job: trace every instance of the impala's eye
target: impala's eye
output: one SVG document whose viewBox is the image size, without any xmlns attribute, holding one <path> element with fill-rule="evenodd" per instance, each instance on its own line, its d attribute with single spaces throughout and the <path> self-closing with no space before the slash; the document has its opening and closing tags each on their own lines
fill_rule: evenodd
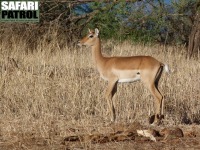
<svg viewBox="0 0 200 150">
<path fill-rule="evenodd" d="M 89 38 L 93 38 L 95 36 L 91 35 L 90 34 Z"/>
</svg>

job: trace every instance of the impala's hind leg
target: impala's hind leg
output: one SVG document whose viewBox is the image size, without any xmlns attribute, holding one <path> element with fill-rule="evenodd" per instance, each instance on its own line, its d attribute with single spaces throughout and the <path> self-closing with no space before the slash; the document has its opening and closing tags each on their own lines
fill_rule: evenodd
<svg viewBox="0 0 200 150">
<path fill-rule="evenodd" d="M 151 85 L 149 88 L 150 91 L 153 96 L 154 96 L 155 100 L 155 114 L 154 123 L 159 124 L 161 120 L 163 117 L 163 97 L 158 88 L 158 84 L 161 76 L 162 75 L 163 67 L 161 66 L 158 70 L 157 74 L 156 75 L 154 83 L 152 84 Z"/>
<path fill-rule="evenodd" d="M 163 96 L 161 94 L 158 89 L 158 83 L 162 73 L 162 67 L 163 69 L 162 65 L 160 68 L 154 70 L 150 70 L 145 72 L 143 72 L 143 76 L 142 79 L 144 83 L 149 90 L 153 96 L 155 100 L 155 115 L 153 121 L 155 124 L 159 124 L 160 123 L 161 115 L 162 102 Z M 154 72 L 154 74 L 151 73 Z"/>
<path fill-rule="evenodd" d="M 162 74 L 163 70 L 163 66 L 161 66 L 158 71 L 155 82 L 155 86 L 157 90 L 162 97 L 161 102 L 161 107 L 160 105 L 161 109 L 161 112 L 160 113 L 162 116 L 160 116 L 162 120 L 163 116 L 163 113 L 164 103 L 163 97 L 161 93 L 158 88 L 158 84 Z"/>
<path fill-rule="evenodd" d="M 159 124 L 161 117 L 161 111 L 162 101 L 163 97 L 158 90 L 155 85 L 151 85 L 149 88 L 149 89 L 151 93 L 154 97 L 155 101 L 155 114 L 154 123 Z"/>
</svg>

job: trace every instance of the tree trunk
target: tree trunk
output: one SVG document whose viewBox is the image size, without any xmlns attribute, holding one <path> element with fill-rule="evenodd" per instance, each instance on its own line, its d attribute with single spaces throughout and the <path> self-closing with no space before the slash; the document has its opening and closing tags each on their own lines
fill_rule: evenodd
<svg viewBox="0 0 200 150">
<path fill-rule="evenodd" d="M 189 43 L 187 57 L 190 58 L 194 56 L 198 56 L 196 54 L 199 52 L 200 48 L 200 11 L 197 11 L 196 15 L 195 16 L 194 22 L 192 28 L 189 38 Z"/>
</svg>

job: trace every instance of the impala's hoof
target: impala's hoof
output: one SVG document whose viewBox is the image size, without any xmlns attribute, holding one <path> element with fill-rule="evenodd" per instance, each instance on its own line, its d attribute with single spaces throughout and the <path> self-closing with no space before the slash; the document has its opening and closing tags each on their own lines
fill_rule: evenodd
<svg viewBox="0 0 200 150">
<path fill-rule="evenodd" d="M 157 125 L 157 126 L 161 124 L 162 119 L 164 119 L 164 115 L 151 115 L 153 116 L 149 117 L 149 123 L 152 125 Z"/>
</svg>

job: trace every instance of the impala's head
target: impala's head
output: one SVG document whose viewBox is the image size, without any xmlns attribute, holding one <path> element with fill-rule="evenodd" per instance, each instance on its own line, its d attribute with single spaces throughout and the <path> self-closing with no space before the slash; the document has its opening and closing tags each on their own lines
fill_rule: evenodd
<svg viewBox="0 0 200 150">
<path fill-rule="evenodd" d="M 99 31 L 96 27 L 95 31 L 88 29 L 88 33 L 87 36 L 86 36 L 79 41 L 78 45 L 80 46 L 84 45 L 85 46 L 93 46 L 95 44 L 96 40 L 97 38 L 98 40 Z"/>
</svg>

